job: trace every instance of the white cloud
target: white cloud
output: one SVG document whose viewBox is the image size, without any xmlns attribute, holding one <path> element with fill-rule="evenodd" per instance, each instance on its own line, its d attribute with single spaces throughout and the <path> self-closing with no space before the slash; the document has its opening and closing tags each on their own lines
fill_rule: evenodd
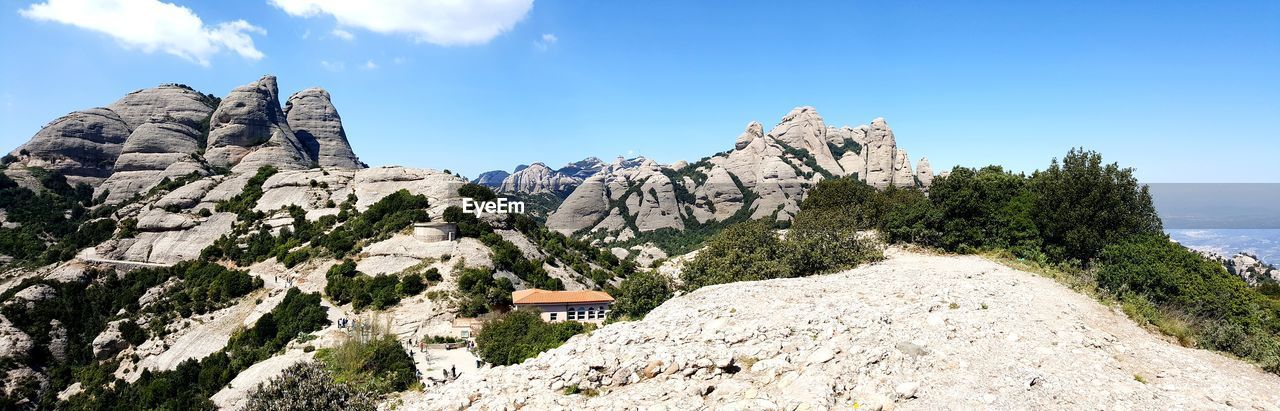
<svg viewBox="0 0 1280 411">
<path fill-rule="evenodd" d="M 48 0 L 18 11 L 20 15 L 31 20 L 56 22 L 106 34 L 118 41 L 124 47 L 149 52 L 162 51 L 208 67 L 210 56 L 227 49 L 249 60 L 259 60 L 264 54 L 256 48 L 249 34 L 265 35 L 266 31 L 243 20 L 238 20 L 207 26 L 191 9 L 157 0 Z"/>
<path fill-rule="evenodd" d="M 361 67 L 367 70 L 373 70 L 378 68 L 379 67 L 374 61 L 370 60 L 369 60 Z"/>
<path fill-rule="evenodd" d="M 352 41 L 356 38 L 351 32 L 338 28 L 336 28 L 330 32 L 334 36 L 347 41 Z"/>
<path fill-rule="evenodd" d="M 534 45 L 535 49 L 541 51 L 545 51 L 558 42 L 558 38 L 555 34 L 547 33 L 542 35 L 538 40 L 535 40 Z"/>
<path fill-rule="evenodd" d="M 345 68 L 345 64 L 342 62 L 333 62 L 321 60 L 320 64 L 324 69 L 332 72 L 342 72 Z"/>
<path fill-rule="evenodd" d="M 396 64 L 404 64 L 408 60 L 403 57 L 396 57 L 391 61 Z"/>
<path fill-rule="evenodd" d="M 534 0 L 367 0 L 361 1 L 339 0 L 269 0 L 273 5 L 294 16 L 311 17 L 324 14 L 333 16 L 341 26 L 360 28 L 383 34 L 408 34 L 418 41 L 447 46 L 477 45 L 486 43 L 501 33 L 511 30 L 531 9 Z"/>
</svg>

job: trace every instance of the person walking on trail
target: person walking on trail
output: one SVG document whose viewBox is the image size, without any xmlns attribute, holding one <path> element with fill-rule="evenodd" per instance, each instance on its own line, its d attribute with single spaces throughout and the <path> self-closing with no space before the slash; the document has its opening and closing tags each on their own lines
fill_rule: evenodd
<svg viewBox="0 0 1280 411">
<path fill-rule="evenodd" d="M 451 365 L 451 371 L 453 378 L 455 378 L 456 380 L 457 376 L 456 365 Z"/>
</svg>

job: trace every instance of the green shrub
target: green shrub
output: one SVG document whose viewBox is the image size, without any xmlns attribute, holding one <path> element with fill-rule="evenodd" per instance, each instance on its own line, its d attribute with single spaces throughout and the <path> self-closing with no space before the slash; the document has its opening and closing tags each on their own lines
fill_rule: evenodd
<svg viewBox="0 0 1280 411">
<path fill-rule="evenodd" d="M 329 322 L 318 295 L 302 293 L 295 288 L 291 288 L 279 305 L 259 319 L 253 327 L 233 334 L 224 349 L 199 360 L 191 359 L 181 362 L 174 370 L 155 372 L 144 370 L 135 382 L 107 384 L 107 380 L 84 385 L 87 393 L 72 397 L 68 402 L 59 404 L 59 408 L 74 409 L 162 409 L 211 410 L 216 408 L 209 398 L 220 390 L 238 374 L 250 366 L 275 354 L 289 341 L 301 334 L 318 330 Z"/>
<path fill-rule="evenodd" d="M 549 275 L 540 261 L 534 261 L 528 260 L 520 249 L 497 233 L 490 232 L 481 236 L 479 240 L 491 249 L 493 263 L 496 269 L 510 271 L 523 281 L 529 283 L 532 287 L 549 290 L 564 290 L 563 281 Z"/>
<path fill-rule="evenodd" d="M 305 361 L 286 368 L 280 375 L 265 383 L 261 383 L 246 395 L 245 411 L 340 411 L 344 410 L 365 411 L 376 411 L 376 401 L 374 396 L 345 384 L 334 382 L 331 373 L 313 361 Z"/>
<path fill-rule="evenodd" d="M 1191 332 L 1200 346 L 1229 352 L 1256 361 L 1271 371 L 1280 371 L 1280 303 L 1249 287 L 1242 279 L 1227 272 L 1223 266 L 1171 241 L 1161 233 L 1136 236 L 1105 246 L 1099 259 L 1097 281 L 1101 288 L 1121 296 L 1133 295 L 1152 304 L 1166 312 L 1183 313 L 1190 319 Z M 1147 309 L 1141 316 L 1154 324 L 1164 319 Z M 1142 305 L 1132 303 L 1136 297 L 1125 297 L 1132 307 Z"/>
<path fill-rule="evenodd" d="M 615 295 L 615 301 L 611 308 L 610 318 L 637 319 L 643 318 L 646 314 L 672 297 L 673 291 L 672 285 L 666 277 L 655 272 L 646 271 L 633 274 L 622 281 Z"/>
<path fill-rule="evenodd" d="M 936 245 L 951 251 L 968 252 L 986 249 L 1005 248 L 1017 250 L 1038 250 L 1040 246 L 1040 234 L 1030 212 L 1035 197 L 1028 188 L 1027 177 L 1007 172 L 998 166 L 989 166 L 979 170 L 961 167 L 954 168 L 949 176 L 936 179 L 929 192 L 929 198 L 935 210 L 925 221 L 933 231 L 939 232 Z"/>
<path fill-rule="evenodd" d="M 743 281 L 748 281 L 787 277 L 791 276 L 791 270 L 785 262 L 786 252 L 769 222 L 753 221 L 732 225 L 714 236 L 708 241 L 705 248 L 693 259 L 687 263 L 681 275 L 686 288 L 694 289 L 709 285 Z"/>
<path fill-rule="evenodd" d="M 149 337 L 146 331 L 140 327 L 134 322 L 130 320 L 125 320 L 120 323 L 118 329 L 125 341 L 129 342 L 132 345 L 137 346 L 146 341 Z"/>
<path fill-rule="evenodd" d="M 337 383 L 350 385 L 362 391 L 379 394 L 402 391 L 408 388 L 417 381 L 413 360 L 396 338 L 375 319 L 364 323 L 369 328 L 348 338 L 334 348 L 325 348 L 318 351 L 316 357 L 332 375 Z"/>
<path fill-rule="evenodd" d="M 419 294 L 426 288 L 425 281 L 422 275 L 418 273 L 411 273 L 402 277 L 401 276 L 398 292 L 404 296 L 411 296 Z"/>
<path fill-rule="evenodd" d="M 539 312 L 535 310 L 517 310 L 487 321 L 476 338 L 477 352 L 481 359 L 493 365 L 506 365 L 517 364 L 542 352 L 557 347 L 574 335 L 588 331 L 587 325 L 572 321 L 553 323 L 547 323 L 542 320 Z"/>
<path fill-rule="evenodd" d="M 492 309 L 505 310 L 511 305 L 511 294 L 514 290 L 514 286 L 508 278 L 495 278 L 491 271 L 480 268 L 464 268 L 457 278 L 457 287 L 462 296 L 462 303 L 458 314 L 465 317 L 474 317 L 487 312 Z"/>
<path fill-rule="evenodd" d="M 1058 262 L 1071 260 L 1086 264 L 1097 256 L 1105 245 L 1116 243 L 1130 235 L 1160 233 L 1163 225 L 1156 213 L 1148 188 L 1139 184 L 1131 168 L 1121 168 L 1115 163 L 1103 165 L 1100 153 L 1072 148 L 1060 163 L 1054 159 L 1047 170 L 1033 174 L 1028 188 L 1034 193 L 1031 210 L 1033 220 L 1039 228 L 1046 254 Z"/>
<path fill-rule="evenodd" d="M 796 217 L 783 243 L 783 262 L 791 272 L 790 276 L 804 276 L 827 273 L 853 268 L 863 263 L 883 258 L 881 253 L 870 243 L 870 239 L 860 234 L 858 229 L 852 227 L 827 225 L 823 217 L 830 217 L 829 213 L 819 212 L 810 214 L 803 209 Z"/>
<path fill-rule="evenodd" d="M 473 183 L 466 183 L 457 190 L 458 196 L 471 198 L 477 201 L 493 201 L 497 199 L 497 195 L 489 187 Z"/>
<path fill-rule="evenodd" d="M 0 209 L 5 209 L 7 222 L 19 224 L 17 228 L 0 228 L 0 253 L 14 258 L 18 265 L 41 265 L 68 260 L 80 249 L 107 240 L 115 229 L 115 222 L 109 219 L 101 219 L 115 212 L 113 207 L 100 206 L 91 213 L 86 207 L 93 203 L 91 188 L 81 183 L 72 188 L 61 174 L 36 168 L 27 169 L 38 178 L 44 188 L 37 192 L 20 186 L 0 171 Z"/>
<path fill-rule="evenodd" d="M 444 211 L 442 217 L 446 222 L 456 223 L 458 230 L 458 236 L 464 237 L 478 238 L 487 233 L 492 233 L 492 228 L 486 223 L 482 221 L 475 215 L 471 213 L 464 212 L 462 208 L 458 206 L 449 206 Z"/>
<path fill-rule="evenodd" d="M 263 194 L 262 186 L 266 180 L 280 171 L 273 166 L 267 165 L 259 168 L 254 176 L 250 178 L 240 193 L 230 199 L 218 202 L 214 209 L 219 212 L 229 212 L 237 214 L 239 220 L 252 220 L 256 217 L 253 209 Z"/>
<path fill-rule="evenodd" d="M 430 220 L 426 211 L 429 206 L 428 199 L 423 195 L 413 195 L 404 188 L 377 201 L 362 213 L 354 213 L 353 200 L 343 204 L 344 209 L 339 214 L 347 213 L 337 219 L 346 222 L 324 235 L 317 234 L 313 245 L 328 249 L 334 258 L 341 258 L 353 252 L 360 240 L 376 241 L 387 238 L 415 222 L 422 222 Z"/>
</svg>

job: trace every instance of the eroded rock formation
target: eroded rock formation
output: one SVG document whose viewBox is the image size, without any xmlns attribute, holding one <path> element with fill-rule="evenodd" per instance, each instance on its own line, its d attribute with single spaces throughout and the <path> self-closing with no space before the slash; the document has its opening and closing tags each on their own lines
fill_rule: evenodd
<svg viewBox="0 0 1280 411">
<path fill-rule="evenodd" d="M 829 127 L 813 107 L 797 107 L 790 112 L 767 134 L 760 123 L 752 121 L 735 140 L 733 149 L 690 164 L 682 161 L 665 168 L 643 158 L 614 162 L 580 185 L 548 219 L 548 227 L 567 234 L 604 232 L 604 240 L 624 241 L 643 233 L 669 228 L 679 230 L 688 225 L 764 218 L 787 222 L 794 216 L 807 190 L 823 178 L 856 177 L 878 188 L 926 186 L 932 182 L 932 175 L 926 159 L 914 172 L 906 151 L 898 147 L 892 131 L 882 118 L 875 119 L 870 125 Z M 515 173 L 507 181 L 515 180 Z"/>
</svg>

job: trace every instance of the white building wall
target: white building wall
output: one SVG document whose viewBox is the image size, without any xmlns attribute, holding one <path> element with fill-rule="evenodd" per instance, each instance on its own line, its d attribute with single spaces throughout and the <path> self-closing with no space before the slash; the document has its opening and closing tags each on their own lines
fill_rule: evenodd
<svg viewBox="0 0 1280 411">
<path fill-rule="evenodd" d="M 610 309 L 611 303 L 604 303 L 568 304 L 525 304 L 517 305 L 515 309 L 526 309 L 535 308 L 540 310 L 542 319 L 547 322 L 576 321 L 586 323 L 603 324 Z"/>
</svg>

